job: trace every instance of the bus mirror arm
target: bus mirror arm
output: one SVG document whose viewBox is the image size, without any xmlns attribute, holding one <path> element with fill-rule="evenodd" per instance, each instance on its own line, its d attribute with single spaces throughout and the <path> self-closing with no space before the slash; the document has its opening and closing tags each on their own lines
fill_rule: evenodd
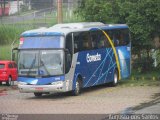
<svg viewBox="0 0 160 120">
<path fill-rule="evenodd" d="M 71 60 L 71 55 L 68 49 L 65 49 L 66 59 L 68 64 Z"/>
<path fill-rule="evenodd" d="M 67 61 L 70 62 L 71 60 L 71 55 L 69 54 L 67 54 Z"/>
<path fill-rule="evenodd" d="M 64 52 L 69 53 L 69 50 L 67 49 L 64 50 L 66 51 Z"/>
<path fill-rule="evenodd" d="M 17 54 L 19 49 L 17 48 L 12 48 L 11 55 L 11 60 L 16 61 L 17 56 L 15 55 Z"/>
</svg>

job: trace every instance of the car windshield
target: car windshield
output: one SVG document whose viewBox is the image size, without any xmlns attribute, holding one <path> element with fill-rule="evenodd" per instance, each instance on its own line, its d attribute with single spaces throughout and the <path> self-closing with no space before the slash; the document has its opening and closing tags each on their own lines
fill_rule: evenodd
<svg viewBox="0 0 160 120">
<path fill-rule="evenodd" d="M 0 69 L 2 69 L 6 66 L 4 64 L 0 64 Z"/>
<path fill-rule="evenodd" d="M 60 75 L 64 73 L 63 70 L 63 57 L 64 55 L 62 50 L 21 50 L 19 53 L 19 75 L 22 76 L 51 76 Z"/>
</svg>

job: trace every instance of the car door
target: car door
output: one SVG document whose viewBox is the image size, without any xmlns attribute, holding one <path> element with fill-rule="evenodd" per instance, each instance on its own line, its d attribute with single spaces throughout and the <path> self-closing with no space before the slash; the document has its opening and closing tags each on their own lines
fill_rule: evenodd
<svg viewBox="0 0 160 120">
<path fill-rule="evenodd" d="M 15 80 L 15 74 L 13 64 L 12 62 L 9 62 L 8 67 L 8 76 L 9 74 L 12 78 L 12 80 Z"/>
<path fill-rule="evenodd" d="M 12 71 L 11 69 L 12 73 L 12 77 L 14 77 L 11 79 L 16 80 L 17 80 L 17 67 L 16 63 L 12 62 Z"/>
<path fill-rule="evenodd" d="M 5 71 L 5 64 L 4 63 L 0 63 L 0 80 L 3 79 L 3 75 Z"/>
<path fill-rule="evenodd" d="M 7 71 L 8 79 L 10 75 L 11 76 L 13 80 L 12 72 L 13 70 L 12 69 L 13 67 L 11 62 L 9 62 L 7 67 Z"/>
</svg>

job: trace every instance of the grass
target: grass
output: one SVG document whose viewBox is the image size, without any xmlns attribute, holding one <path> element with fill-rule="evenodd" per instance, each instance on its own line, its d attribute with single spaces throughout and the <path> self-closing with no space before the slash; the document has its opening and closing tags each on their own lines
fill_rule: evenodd
<svg viewBox="0 0 160 120">
<path fill-rule="evenodd" d="M 144 73 L 139 73 L 135 71 L 133 71 L 131 77 L 125 80 L 121 80 L 119 83 L 120 86 L 160 86 L 160 77 L 159 70 L 156 70 L 152 71 Z"/>
<path fill-rule="evenodd" d="M 11 46 L 9 45 L 2 45 L 4 46 L 0 46 L 0 60 L 10 60 L 11 58 Z"/>
<path fill-rule="evenodd" d="M 11 56 L 11 45 L 13 41 L 17 40 L 18 43 L 20 35 L 23 31 L 30 29 L 32 29 L 32 27 L 28 26 L 23 27 L 19 25 L 15 24 L 16 25 L 0 25 L 0 60 L 10 60 Z"/>
<path fill-rule="evenodd" d="M 18 22 L 15 24 L 1 24 L 0 27 L 0 60 L 10 59 L 11 53 L 11 43 L 16 40 L 18 41 L 21 33 L 27 30 L 34 29 L 38 28 L 38 24 L 40 26 L 42 24 L 41 28 L 45 23 L 47 27 L 52 26 L 57 23 L 56 15 L 57 14 L 52 12 L 47 14 L 46 14 L 44 18 L 36 19 L 38 18 L 31 20 L 23 20 L 22 22 Z M 78 22 L 83 20 L 79 17 L 73 14 L 71 17 L 67 17 L 69 16 L 65 15 L 65 11 L 64 13 L 64 17 L 63 19 L 64 23 L 73 22 Z"/>
<path fill-rule="evenodd" d="M 57 24 L 57 13 L 55 12 L 49 12 L 51 13 L 46 13 L 45 16 L 43 16 L 42 18 L 38 18 L 36 16 L 34 19 L 30 20 L 26 20 L 24 19 L 23 21 L 15 23 L 20 25 L 23 24 L 21 25 L 25 24 L 29 24 L 33 26 L 35 29 L 36 24 L 43 24 L 41 25 L 46 24 L 44 25 L 49 27 L 55 25 L 53 24 Z M 73 16 L 69 16 L 68 12 L 67 11 L 63 11 L 63 23 L 79 22 L 83 21 L 82 20 L 82 19 L 81 17 L 74 14 L 71 15 Z M 42 25 L 41 27 L 43 27 Z"/>
<path fill-rule="evenodd" d="M 21 26 L 17 24 L 11 25 L 6 25 L 2 24 L 4 25 L 0 25 L 0 45 L 9 45 L 15 40 L 19 39 L 20 34 L 24 31 L 30 29 L 32 29 L 32 27 L 28 26 Z"/>
</svg>

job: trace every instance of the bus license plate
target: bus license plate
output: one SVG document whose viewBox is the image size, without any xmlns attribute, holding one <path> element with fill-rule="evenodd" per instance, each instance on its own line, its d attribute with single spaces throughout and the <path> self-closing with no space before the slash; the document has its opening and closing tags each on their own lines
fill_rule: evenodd
<svg viewBox="0 0 160 120">
<path fill-rule="evenodd" d="M 43 87 L 36 87 L 35 90 L 40 91 L 44 90 L 43 89 Z"/>
</svg>

